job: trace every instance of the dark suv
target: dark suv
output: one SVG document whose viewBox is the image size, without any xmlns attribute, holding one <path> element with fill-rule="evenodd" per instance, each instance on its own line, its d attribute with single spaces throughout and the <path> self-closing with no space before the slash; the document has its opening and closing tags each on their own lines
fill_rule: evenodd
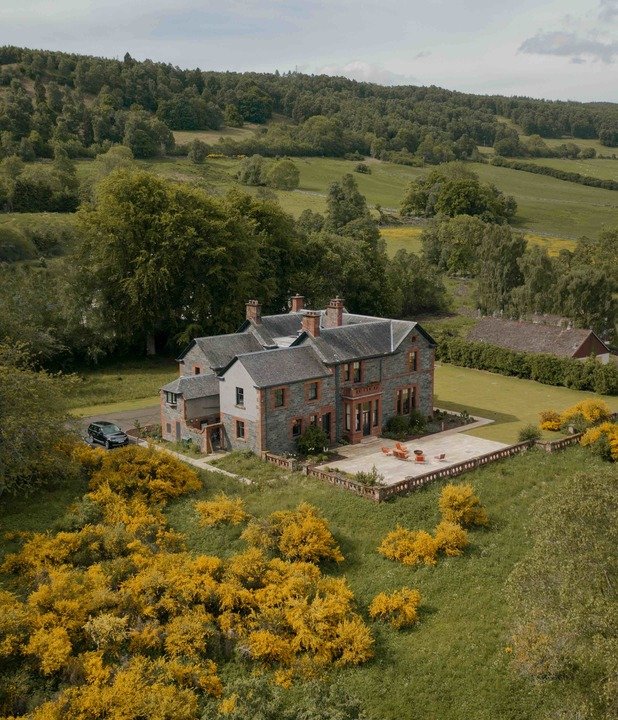
<svg viewBox="0 0 618 720">
<path fill-rule="evenodd" d="M 96 442 L 102 444 L 109 449 L 113 447 L 123 446 L 129 443 L 129 437 L 116 425 L 106 421 L 97 421 L 90 424 L 87 431 L 88 435 L 92 442 Z"/>
</svg>

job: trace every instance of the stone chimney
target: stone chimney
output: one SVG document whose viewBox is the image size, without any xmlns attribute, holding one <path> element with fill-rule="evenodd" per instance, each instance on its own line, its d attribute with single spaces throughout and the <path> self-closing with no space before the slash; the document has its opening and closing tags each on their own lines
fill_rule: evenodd
<svg viewBox="0 0 618 720">
<path fill-rule="evenodd" d="M 246 319 L 254 322 L 257 324 L 261 324 L 261 304 L 256 300 L 249 300 L 246 304 Z"/>
<path fill-rule="evenodd" d="M 336 297 L 330 301 L 326 309 L 324 326 L 329 328 L 338 327 L 343 324 L 343 299 Z"/>
<path fill-rule="evenodd" d="M 304 297 L 297 294 L 291 298 L 291 312 L 300 312 L 304 307 Z"/>
<path fill-rule="evenodd" d="M 320 321 L 321 313 L 318 311 L 309 310 L 304 312 L 302 323 L 302 330 L 314 337 L 318 337 L 320 333 Z"/>
</svg>

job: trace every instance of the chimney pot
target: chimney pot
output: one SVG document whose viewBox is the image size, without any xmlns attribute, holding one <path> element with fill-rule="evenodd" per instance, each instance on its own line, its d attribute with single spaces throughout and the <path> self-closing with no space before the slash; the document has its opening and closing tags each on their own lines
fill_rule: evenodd
<svg viewBox="0 0 618 720">
<path fill-rule="evenodd" d="M 291 298 L 291 312 L 299 312 L 304 309 L 304 296 L 297 294 Z"/>
<path fill-rule="evenodd" d="M 302 329 L 314 337 L 318 337 L 320 333 L 320 322 L 321 312 L 309 310 L 304 313 L 302 321 Z"/>
<path fill-rule="evenodd" d="M 261 305 L 257 299 L 247 301 L 246 306 L 246 319 L 254 322 L 257 324 L 261 323 Z"/>
<path fill-rule="evenodd" d="M 343 323 L 343 306 L 344 302 L 342 298 L 336 297 L 330 301 L 326 309 L 325 318 L 325 327 L 340 327 Z"/>
</svg>

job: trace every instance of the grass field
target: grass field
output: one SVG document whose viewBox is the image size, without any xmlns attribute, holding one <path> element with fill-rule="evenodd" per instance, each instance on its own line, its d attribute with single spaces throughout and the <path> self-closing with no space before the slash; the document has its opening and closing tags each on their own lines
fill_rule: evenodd
<svg viewBox="0 0 618 720">
<path fill-rule="evenodd" d="M 579 447 L 553 455 L 533 451 L 465 475 L 487 508 L 491 521 L 490 529 L 471 532 L 471 544 L 461 558 L 441 559 L 437 566 L 414 569 L 383 559 L 375 550 L 383 536 L 397 525 L 431 530 L 438 520 L 437 500 L 441 486 L 440 482 L 412 495 L 377 505 L 303 475 L 291 474 L 242 456 L 229 456 L 224 467 L 256 480 L 250 487 L 216 473 L 203 473 L 205 485 L 201 492 L 172 503 L 166 512 L 173 527 L 187 534 L 190 551 L 228 557 L 246 547 L 239 537 L 242 527 L 200 528 L 194 506 L 195 499 L 209 499 L 222 490 L 243 497 L 248 511 L 261 518 L 276 509 L 294 508 L 301 500 L 315 504 L 326 517 L 346 559 L 340 566 L 324 568 L 327 573 L 347 577 L 361 612 L 367 619 L 367 606 L 376 593 L 406 586 L 419 589 L 422 597 L 419 626 L 401 633 L 376 623 L 369 623 L 376 639 L 374 660 L 358 668 L 333 671 L 351 692 L 358 696 L 371 720 L 460 720 L 467 717 L 477 720 L 539 720 L 555 710 L 556 697 L 551 686 L 540 695 L 521 683 L 508 669 L 509 615 L 503 593 L 504 583 L 515 563 L 522 558 L 531 545 L 527 525 L 532 505 L 551 487 L 561 486 L 566 478 L 584 467 L 593 471 L 601 462 Z M 32 497 L 12 500 L 3 511 L 0 557 L 17 549 L 17 543 L 4 537 L 6 531 L 51 529 L 70 504 L 87 489 L 77 480 L 63 487 L 51 488 Z M 230 663 L 224 668 L 223 678 L 247 672 L 246 665 Z"/>
<path fill-rule="evenodd" d="M 421 623 L 412 631 L 396 632 L 385 626 L 371 624 L 376 637 L 376 659 L 363 666 L 338 673 L 347 687 L 360 698 L 372 720 L 459 720 L 468 717 L 478 720 L 534 720 L 550 709 L 553 698 L 548 693 L 542 703 L 508 671 L 508 615 L 503 593 L 504 583 L 512 568 L 529 548 L 527 521 L 532 504 L 545 493 L 548 486 L 558 484 L 584 465 L 593 469 L 598 462 L 578 447 L 552 456 L 535 451 L 466 475 L 487 507 L 493 526 L 488 530 L 471 533 L 472 544 L 463 557 L 440 561 L 436 567 L 413 569 L 382 559 L 375 551 L 382 537 L 397 525 L 432 530 L 438 519 L 437 505 L 440 483 L 410 496 L 376 506 L 360 498 L 296 474 L 290 474 L 241 456 L 229 456 L 221 466 L 257 481 L 252 487 L 210 474 L 200 498 L 210 498 L 221 489 L 244 497 L 249 512 L 262 517 L 276 509 L 294 508 L 302 499 L 316 505 L 327 518 L 346 559 L 340 567 L 327 570 L 348 579 L 363 613 L 376 593 L 408 586 L 421 590 Z M 173 504 L 168 514 L 174 527 L 187 534 L 192 551 L 228 556 L 245 548 L 239 537 L 242 528 L 199 529 L 192 497 Z"/>
<path fill-rule="evenodd" d="M 522 161 L 554 168 L 568 172 L 576 172 L 588 176 L 601 179 L 618 180 L 618 160 L 604 159 L 589 159 L 585 160 L 554 158 L 529 158 Z"/>
<path fill-rule="evenodd" d="M 85 416 L 97 412 L 104 412 L 106 405 L 114 404 L 113 410 L 129 410 L 156 404 L 158 391 L 161 386 L 174 379 L 178 373 L 177 364 L 170 359 L 159 357 L 120 362 L 94 369 L 77 372 L 78 380 L 69 392 L 69 405 L 76 414 Z"/>
<path fill-rule="evenodd" d="M 544 176 L 472 162 L 469 168 L 480 175 L 481 180 L 495 183 L 503 192 L 514 196 L 518 204 L 518 212 L 514 222 L 516 226 L 535 235 L 574 239 L 584 234 L 596 237 L 602 228 L 616 223 L 618 204 L 618 194 L 611 191 L 588 187 Z M 284 209 L 297 217 L 306 208 L 324 213 L 326 207 L 326 197 L 330 183 L 353 171 L 354 162 L 332 158 L 293 158 L 300 171 L 300 188 L 294 191 L 274 191 Z M 235 159 L 211 159 L 200 165 L 194 165 L 185 158 L 165 158 L 156 160 L 140 161 L 139 165 L 169 179 L 191 183 L 217 194 L 224 194 L 229 187 L 236 185 L 234 177 L 240 161 Z M 432 168 L 414 168 L 368 159 L 371 174 L 354 174 L 360 189 L 372 207 L 379 203 L 384 209 L 397 210 L 411 181 L 430 172 Z M 88 176 L 90 161 L 79 161 L 78 172 L 81 178 Z M 243 186 L 243 190 L 255 194 L 259 189 Z"/>
<path fill-rule="evenodd" d="M 31 230 L 38 229 L 43 230 L 51 227 L 64 226 L 75 222 L 75 215 L 68 213 L 55 213 L 43 212 L 41 213 L 0 213 L 0 227 L 8 227 L 15 230 L 21 231 L 25 229 Z"/>
<path fill-rule="evenodd" d="M 217 143 L 220 138 L 232 139 L 236 141 L 248 138 L 254 135 L 256 129 L 263 126 L 249 123 L 240 128 L 224 127 L 218 130 L 182 131 L 172 131 L 177 144 L 185 144 L 190 142 L 196 138 L 210 145 Z"/>
<path fill-rule="evenodd" d="M 599 396 L 592 393 L 545 385 L 536 382 L 437 362 L 435 372 L 435 387 L 434 404 L 439 407 L 457 411 L 466 410 L 470 413 L 494 420 L 494 424 L 471 431 L 472 435 L 509 443 L 517 442 L 519 429 L 528 424 L 538 424 L 540 411 L 546 409 L 561 410 L 589 397 L 602 398 L 607 402 L 613 411 L 618 411 L 618 397 Z M 546 437 L 555 437 L 554 433 Z"/>
</svg>

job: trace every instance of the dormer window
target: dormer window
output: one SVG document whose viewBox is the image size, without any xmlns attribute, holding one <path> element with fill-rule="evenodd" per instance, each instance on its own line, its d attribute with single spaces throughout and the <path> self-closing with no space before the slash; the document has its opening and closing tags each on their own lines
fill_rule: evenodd
<svg viewBox="0 0 618 720">
<path fill-rule="evenodd" d="M 178 398 L 180 396 L 176 393 L 165 391 L 165 403 L 171 406 L 174 407 L 177 405 Z"/>
</svg>

